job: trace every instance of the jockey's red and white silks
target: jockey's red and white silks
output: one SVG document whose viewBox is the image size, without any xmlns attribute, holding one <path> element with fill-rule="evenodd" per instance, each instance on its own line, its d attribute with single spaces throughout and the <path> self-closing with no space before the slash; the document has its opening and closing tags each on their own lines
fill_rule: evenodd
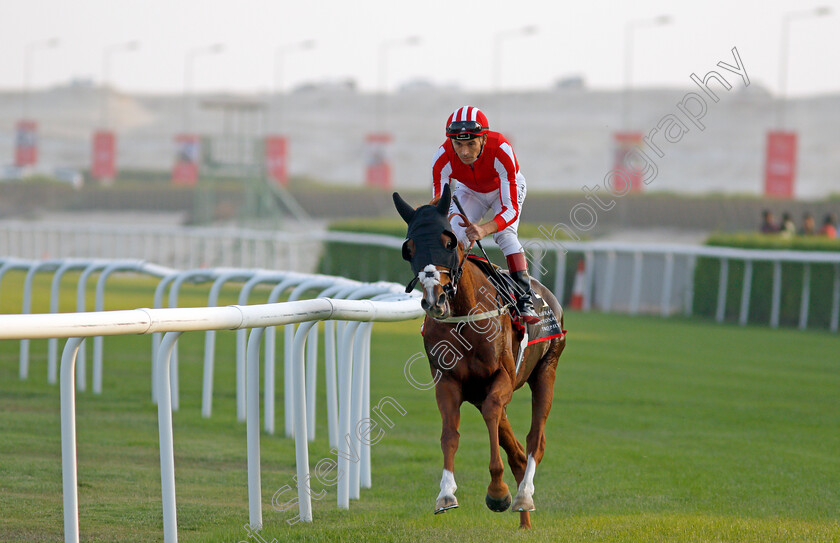
<svg viewBox="0 0 840 543">
<path fill-rule="evenodd" d="M 487 135 L 487 140 L 478 159 L 470 165 L 464 164 L 455 152 L 451 140 L 447 139 L 439 148 L 433 160 L 432 173 L 435 199 L 440 196 L 442 187 L 453 179 L 476 192 L 487 193 L 498 190 L 501 209 L 494 218 L 500 231 L 515 222 L 519 217 L 518 184 L 524 184 L 524 178 L 520 172 L 518 162 L 511 146 L 501 133 L 489 131 Z M 456 113 L 471 108 L 460 108 Z M 470 113 L 465 111 L 465 115 Z"/>
<path fill-rule="evenodd" d="M 453 122 L 458 121 L 478 121 L 482 126 L 489 127 L 489 124 L 486 116 L 477 107 L 469 106 L 463 106 L 452 113 L 447 121 L 447 126 Z"/>
</svg>

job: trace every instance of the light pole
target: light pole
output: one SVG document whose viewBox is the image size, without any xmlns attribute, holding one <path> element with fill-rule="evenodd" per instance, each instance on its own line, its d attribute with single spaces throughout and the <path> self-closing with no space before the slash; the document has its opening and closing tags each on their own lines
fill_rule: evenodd
<svg viewBox="0 0 840 543">
<path fill-rule="evenodd" d="M 110 65 L 112 55 L 118 51 L 128 51 L 137 49 L 140 43 L 136 40 L 109 45 L 105 48 L 103 54 L 103 75 L 101 95 L 102 120 L 100 129 L 94 132 L 93 136 L 90 174 L 92 178 L 105 185 L 112 185 L 117 174 L 116 163 L 116 134 L 109 129 L 109 116 L 108 85 L 110 78 Z"/>
<path fill-rule="evenodd" d="M 505 30 L 497 33 L 494 38 L 493 66 L 492 75 L 492 84 L 494 94 L 499 95 L 501 90 L 502 45 L 505 40 L 512 38 L 529 36 L 535 34 L 538 30 L 536 25 L 529 25 L 523 27 Z"/>
<path fill-rule="evenodd" d="M 796 131 L 785 131 L 785 111 L 787 99 L 787 77 L 789 38 L 789 27 L 794 20 L 829 15 L 832 9 L 826 7 L 819 7 L 814 9 L 792 12 L 785 15 L 782 20 L 779 76 L 778 103 L 776 107 L 776 129 L 768 131 L 767 136 L 765 156 L 764 187 L 764 195 L 774 197 L 793 198 L 795 193 L 797 158 L 798 136 Z"/>
<path fill-rule="evenodd" d="M 405 38 L 401 38 L 383 41 L 380 45 L 379 50 L 378 77 L 378 86 L 379 90 L 376 111 L 376 127 L 378 132 L 385 130 L 385 121 L 386 117 L 385 98 L 387 91 L 387 86 L 388 54 L 390 50 L 400 47 L 414 46 L 421 43 L 421 39 L 417 36 L 412 36 Z"/>
<path fill-rule="evenodd" d="M 29 96 L 31 81 L 31 77 L 33 60 L 32 59 L 35 51 L 41 49 L 48 49 L 57 47 L 60 43 L 59 38 L 52 38 L 28 43 L 25 48 L 24 67 L 23 109 L 23 117 L 28 119 L 29 109 Z"/>
<path fill-rule="evenodd" d="M 624 70 L 624 82 L 622 96 L 621 128 L 624 132 L 630 129 L 630 91 L 632 83 L 634 34 L 636 28 L 647 26 L 660 26 L 672 23 L 672 18 L 668 15 L 661 15 L 653 18 L 631 21 L 625 25 L 625 47 Z"/>
<path fill-rule="evenodd" d="M 793 20 L 830 15 L 832 12 L 831 7 L 823 6 L 813 9 L 788 13 L 783 18 L 781 37 L 780 68 L 779 69 L 779 93 L 780 91 L 779 104 L 777 110 L 777 126 L 780 130 L 784 128 L 785 114 L 785 109 L 787 98 L 787 80 L 789 37 L 789 26 Z"/>
<path fill-rule="evenodd" d="M 191 128 L 190 123 L 190 96 L 192 88 L 193 65 L 196 57 L 203 55 L 218 54 L 224 50 L 224 44 L 219 43 L 208 46 L 192 49 L 187 52 L 185 60 L 184 83 L 184 109 L 183 113 L 184 117 L 184 134 L 189 133 Z"/>
<path fill-rule="evenodd" d="M 133 51 L 139 48 L 139 41 L 133 39 L 132 41 L 119 43 L 110 45 L 104 49 L 103 56 L 102 109 L 102 129 L 109 129 L 108 100 L 108 84 L 110 80 L 111 56 L 118 51 Z"/>
<path fill-rule="evenodd" d="M 278 95 L 277 99 L 280 101 L 276 111 L 276 119 L 278 130 L 282 130 L 283 99 L 280 95 L 283 93 L 284 79 L 285 56 L 290 52 L 308 50 L 313 48 L 316 42 L 310 39 L 279 46 L 275 51 L 274 68 L 275 66 L 274 81 L 275 91 Z"/>
</svg>

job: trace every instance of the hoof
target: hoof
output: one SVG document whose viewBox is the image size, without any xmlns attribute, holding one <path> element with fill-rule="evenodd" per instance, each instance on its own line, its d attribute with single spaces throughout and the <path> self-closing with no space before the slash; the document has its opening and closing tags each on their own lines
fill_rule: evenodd
<svg viewBox="0 0 840 543">
<path fill-rule="evenodd" d="M 451 509 L 457 508 L 459 505 L 455 496 L 444 496 L 436 500 L 435 509 L 435 514 L 443 513 Z"/>
<path fill-rule="evenodd" d="M 534 511 L 535 509 L 532 497 L 526 497 L 519 493 L 518 493 L 513 502 L 511 509 L 512 512 L 517 512 Z"/>
<path fill-rule="evenodd" d="M 487 494 L 485 500 L 487 507 L 491 510 L 495 512 L 504 512 L 510 507 L 511 503 L 511 496 L 508 491 L 507 495 L 501 498 L 494 498 Z"/>
</svg>

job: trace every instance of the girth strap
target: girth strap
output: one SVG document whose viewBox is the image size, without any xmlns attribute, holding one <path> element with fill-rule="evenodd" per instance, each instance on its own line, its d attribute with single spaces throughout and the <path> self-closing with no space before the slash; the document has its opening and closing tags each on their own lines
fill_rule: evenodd
<svg viewBox="0 0 840 543">
<path fill-rule="evenodd" d="M 502 315 L 508 312 L 508 311 L 511 306 L 509 304 L 489 311 L 462 316 L 450 317 L 443 319 L 434 319 L 436 322 L 449 323 L 472 322 L 491 318 Z"/>
</svg>

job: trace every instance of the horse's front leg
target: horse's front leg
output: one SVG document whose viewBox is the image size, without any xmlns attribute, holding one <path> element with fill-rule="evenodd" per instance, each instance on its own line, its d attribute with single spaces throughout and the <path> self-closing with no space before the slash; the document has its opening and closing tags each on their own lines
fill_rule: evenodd
<svg viewBox="0 0 840 543">
<path fill-rule="evenodd" d="M 507 372 L 498 372 L 487 396 L 481 405 L 480 409 L 488 429 L 490 444 L 490 462 L 489 469 L 491 476 L 491 480 L 486 497 L 486 504 L 492 511 L 499 512 L 507 510 L 511 503 L 511 497 L 508 487 L 503 480 L 504 467 L 500 453 L 500 441 L 499 430 L 505 406 L 509 403 L 512 395 L 512 386 Z"/>
<path fill-rule="evenodd" d="M 459 443 L 460 408 L 462 401 L 461 387 L 456 383 L 446 380 L 440 380 L 436 386 L 436 398 L 442 421 L 441 446 L 444 458 L 442 478 L 440 484 L 440 492 L 436 500 L 435 509 L 435 515 L 451 509 L 458 507 L 457 499 L 454 494 L 457 488 L 454 477 L 454 459 Z"/>
</svg>

